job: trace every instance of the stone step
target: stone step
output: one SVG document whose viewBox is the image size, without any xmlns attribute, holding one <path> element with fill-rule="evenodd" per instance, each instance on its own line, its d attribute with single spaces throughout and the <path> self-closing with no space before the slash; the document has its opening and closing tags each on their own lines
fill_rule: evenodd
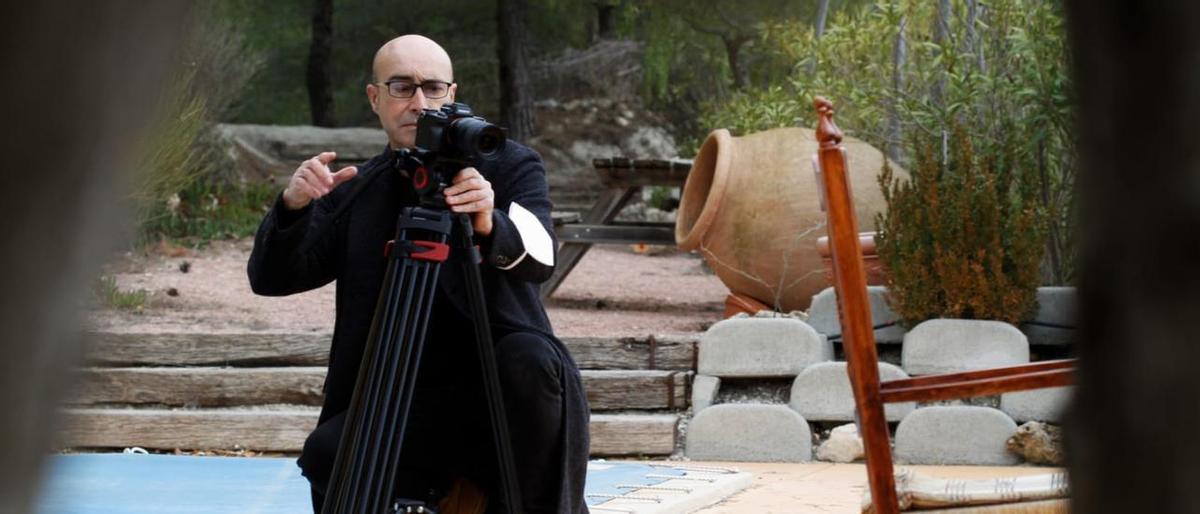
<svg viewBox="0 0 1200 514">
<path fill-rule="evenodd" d="M 331 335 L 327 333 L 275 333 L 253 332 L 203 333 L 142 333 L 94 332 L 89 335 L 86 359 L 89 364 L 95 366 L 315 366 L 326 365 Z M 695 370 L 696 364 L 696 341 L 700 336 L 670 336 L 637 337 L 567 337 L 561 338 L 581 369 Z"/>
<path fill-rule="evenodd" d="M 77 389 L 67 403 L 76 405 L 114 404 L 202 407 L 218 407 L 284 404 L 319 406 L 322 401 L 322 390 L 326 369 L 319 366 L 294 366 L 255 368 L 196 367 L 173 368 L 155 367 L 131 368 L 86 368 L 78 370 Z M 652 370 L 583 370 L 582 376 L 591 410 L 630 410 L 683 409 L 687 407 L 691 373 L 684 371 Z"/>
<path fill-rule="evenodd" d="M 69 408 L 63 410 L 63 423 L 59 441 L 61 448 L 126 448 L 135 446 L 150 449 L 249 449 L 258 451 L 299 452 L 309 432 L 314 428 L 318 418 L 318 408 L 295 406 L 281 406 L 274 409 L 190 409 L 184 410 L 117 408 Z M 667 455 L 674 452 L 679 415 L 673 414 L 620 413 L 592 415 L 590 420 L 591 456 L 624 455 Z"/>
</svg>

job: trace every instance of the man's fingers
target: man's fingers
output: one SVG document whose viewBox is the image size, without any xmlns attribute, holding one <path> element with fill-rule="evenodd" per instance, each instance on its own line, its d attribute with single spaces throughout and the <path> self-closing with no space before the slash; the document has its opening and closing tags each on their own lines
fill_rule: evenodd
<svg viewBox="0 0 1200 514">
<path fill-rule="evenodd" d="M 306 204 L 310 201 L 320 196 L 319 192 L 314 189 L 310 184 L 301 178 L 295 178 L 290 186 L 290 187 L 294 201 L 298 201 L 302 204 Z"/>
<path fill-rule="evenodd" d="M 484 179 L 480 176 L 477 175 L 473 177 L 463 178 L 459 175 L 454 179 L 457 181 L 454 185 L 447 187 L 443 194 L 450 196 L 458 194 L 464 191 L 484 189 Z"/>
<path fill-rule="evenodd" d="M 327 188 L 331 188 L 335 185 L 332 174 L 327 166 L 317 158 L 307 168 L 319 182 Z"/>
<path fill-rule="evenodd" d="M 325 185 L 323 181 L 319 178 L 318 173 L 308 169 L 309 172 L 301 175 L 301 179 L 309 186 L 319 194 L 313 197 L 315 199 L 329 192 L 329 187 Z"/>
<path fill-rule="evenodd" d="M 460 205 L 456 205 L 451 207 L 452 212 L 467 213 L 475 213 L 482 212 L 494 209 L 494 207 L 489 200 L 482 200 Z"/>
<path fill-rule="evenodd" d="M 316 158 L 318 161 L 325 165 L 329 164 L 335 160 L 337 155 L 336 152 L 329 151 L 331 152 L 323 152 L 317 155 Z"/>
<path fill-rule="evenodd" d="M 331 175 L 334 187 L 356 176 L 357 174 L 357 168 L 354 166 L 348 166 Z"/>
<path fill-rule="evenodd" d="M 463 181 L 478 177 L 483 178 L 476 169 L 472 167 L 462 168 L 452 179 L 451 184 L 457 184 Z"/>
<path fill-rule="evenodd" d="M 489 197 L 488 192 L 481 190 L 472 190 L 460 194 L 447 197 L 448 200 L 454 205 L 469 203 L 485 199 Z"/>
</svg>

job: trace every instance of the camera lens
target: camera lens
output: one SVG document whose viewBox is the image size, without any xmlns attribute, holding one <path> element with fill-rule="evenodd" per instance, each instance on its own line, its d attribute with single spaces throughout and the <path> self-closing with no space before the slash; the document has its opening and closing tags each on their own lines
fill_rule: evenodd
<svg viewBox="0 0 1200 514">
<path fill-rule="evenodd" d="M 490 159 L 500 152 L 506 144 L 506 137 L 502 129 L 479 118 L 471 117 L 469 118 L 459 118 L 452 123 L 450 132 L 455 146 L 461 151 L 468 154 L 472 154 L 478 159 Z"/>
</svg>

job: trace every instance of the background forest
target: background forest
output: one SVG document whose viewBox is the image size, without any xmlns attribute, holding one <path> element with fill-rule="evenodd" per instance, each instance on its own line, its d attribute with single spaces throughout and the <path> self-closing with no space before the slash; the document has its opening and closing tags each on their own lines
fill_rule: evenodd
<svg viewBox="0 0 1200 514">
<path fill-rule="evenodd" d="M 834 100 L 843 130 L 880 148 L 906 169 L 913 164 L 913 148 L 927 149 L 944 164 L 960 153 L 955 140 L 970 140 L 972 153 L 1004 170 L 1021 205 L 1033 201 L 1045 245 L 1041 282 L 1066 283 L 1072 279 L 1071 193 L 1076 167 L 1066 43 L 1060 2 L 1048 0 L 754 0 L 734 3 L 709 0 L 535 0 L 459 1 L 310 0 L 306 1 L 218 0 L 198 9 L 175 85 L 161 101 L 167 106 L 158 150 L 148 157 L 137 192 L 142 239 L 239 236 L 252 231 L 273 189 L 238 183 L 211 140 L 209 128 L 216 123 L 378 127 L 363 95 L 375 49 L 384 41 L 403 33 L 423 33 L 444 45 L 455 62 L 459 98 L 524 142 L 538 139 L 550 107 L 582 99 L 637 112 L 641 122 L 659 124 L 673 135 L 678 155 L 689 157 L 708 132 L 721 126 L 739 134 L 781 126 L 812 126 L 811 97 L 821 94 Z"/>
</svg>

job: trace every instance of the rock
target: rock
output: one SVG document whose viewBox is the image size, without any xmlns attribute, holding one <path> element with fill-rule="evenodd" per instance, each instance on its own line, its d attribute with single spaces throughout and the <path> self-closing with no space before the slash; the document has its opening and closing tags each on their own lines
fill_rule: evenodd
<svg viewBox="0 0 1200 514">
<path fill-rule="evenodd" d="M 618 146 L 594 142 L 587 140 L 580 140 L 573 142 L 568 152 L 572 159 L 585 162 L 590 166 L 593 159 L 597 158 L 614 157 L 620 157 L 624 156 L 622 149 Z"/>
<path fill-rule="evenodd" d="M 1062 466 L 1065 462 L 1063 449 L 1061 428 L 1056 426 L 1034 421 L 1030 421 L 1020 426 L 1016 431 L 1005 443 L 1008 450 L 1022 457 L 1029 463 Z"/>
<path fill-rule="evenodd" d="M 713 404 L 720 388 L 720 379 L 709 375 L 696 375 L 693 380 L 692 387 L 692 402 L 693 412 L 697 413 Z"/>
<path fill-rule="evenodd" d="M 831 432 L 830 437 L 816 449 L 816 460 L 841 463 L 849 463 L 864 458 L 864 446 L 856 425 L 852 423 L 835 427 Z"/>
<path fill-rule="evenodd" d="M 1077 306 L 1076 289 L 1072 287 L 1039 287 L 1037 293 L 1038 310 L 1030 321 L 1059 326 L 1055 327 L 1027 323 L 1020 326 L 1032 345 L 1067 345 L 1074 342 L 1077 330 L 1068 327 L 1075 327 L 1077 323 Z"/>
<path fill-rule="evenodd" d="M 935 319 L 920 323 L 905 335 L 902 350 L 902 368 L 911 375 L 923 375 L 965 371 L 1029 363 L 1030 358 L 1029 343 L 1024 334 L 1010 324 L 987 320 Z"/>
<path fill-rule="evenodd" d="M 903 419 L 895 431 L 895 456 L 897 461 L 910 464 L 951 465 L 1014 465 L 1019 463 L 1017 456 L 1007 451 L 1006 442 L 1017 429 L 1015 422 L 1001 411 L 992 408 L 971 406 L 936 406 L 917 409 Z"/>
<path fill-rule="evenodd" d="M 1000 401 L 1000 409 L 1017 421 L 1043 421 L 1056 422 L 1061 421 L 1062 415 L 1072 396 L 1074 388 L 1069 386 L 1022 391 L 1002 394 Z"/>
<path fill-rule="evenodd" d="M 715 324 L 706 331 L 699 342 L 697 373 L 721 377 L 767 377 L 796 376 L 806 367 L 812 364 L 831 360 L 833 355 L 832 344 L 803 321 L 787 318 L 741 318 L 724 320 Z"/>
<path fill-rule="evenodd" d="M 830 287 L 813 296 L 812 302 L 808 311 L 808 321 L 818 332 L 826 335 L 841 334 L 841 330 L 834 288 Z M 884 286 L 868 286 L 868 295 L 872 317 L 872 322 L 874 326 L 897 321 L 898 317 L 887 304 L 886 297 L 887 292 Z M 876 343 L 899 343 L 903 341 L 905 331 L 904 327 L 898 324 L 875 330 Z"/>
<path fill-rule="evenodd" d="M 791 389 L 789 405 L 806 419 L 812 421 L 855 421 L 855 405 L 852 391 L 847 373 L 847 362 L 824 362 L 814 364 L 804 369 L 796 378 Z M 899 421 L 916 407 L 914 402 L 905 402 L 885 405 L 885 414 L 888 421 Z M 909 378 L 907 374 L 895 365 L 879 362 L 878 367 L 881 381 Z"/>
<path fill-rule="evenodd" d="M 685 453 L 689 459 L 717 461 L 781 462 L 806 462 L 812 459 L 812 435 L 808 424 L 799 414 L 784 405 L 748 404 L 713 405 L 695 415 L 688 427 Z"/>
<path fill-rule="evenodd" d="M 362 163 L 380 153 L 385 147 L 388 140 L 385 132 L 377 128 L 328 128 L 308 126 L 284 126 L 241 124 L 218 124 L 214 129 L 218 140 L 227 146 L 227 152 L 234 160 L 238 174 L 242 180 L 258 182 L 290 176 L 301 162 L 325 151 L 334 151 L 338 153 L 334 166 Z"/>
<path fill-rule="evenodd" d="M 654 126 L 642 126 L 637 128 L 627 137 L 623 140 L 620 146 L 626 155 L 633 156 L 640 159 L 670 159 L 678 156 L 674 139 L 665 128 Z"/>
</svg>

